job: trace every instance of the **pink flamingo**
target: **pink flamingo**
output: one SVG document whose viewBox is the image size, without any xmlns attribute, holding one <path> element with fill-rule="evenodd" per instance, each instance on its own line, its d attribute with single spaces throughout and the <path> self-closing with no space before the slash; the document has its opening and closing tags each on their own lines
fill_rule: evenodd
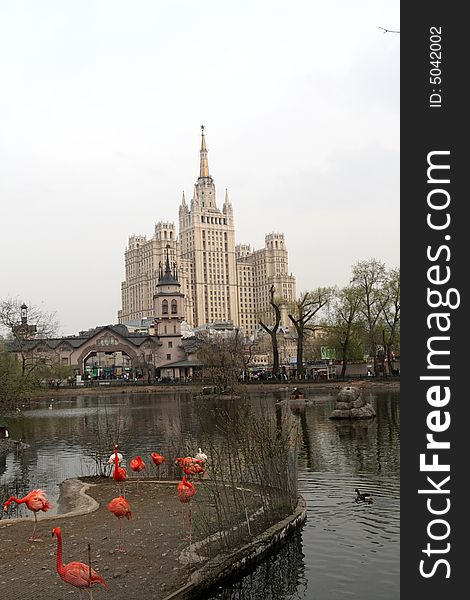
<svg viewBox="0 0 470 600">
<path fill-rule="evenodd" d="M 179 465 L 183 470 L 186 475 L 199 475 L 204 473 L 205 469 L 203 460 L 191 457 L 186 457 L 184 458 L 176 458 L 175 463 Z"/>
<path fill-rule="evenodd" d="M 133 471 L 137 473 L 147 468 L 145 463 L 139 455 L 136 455 L 136 457 L 130 461 L 130 466 L 132 470 Z M 137 483 L 137 488 L 139 488 L 139 480 Z"/>
<path fill-rule="evenodd" d="M 159 477 L 160 477 L 160 466 L 166 461 L 165 456 L 162 455 L 156 452 L 152 452 L 151 454 L 151 458 L 155 466 L 156 466 Z"/>
<path fill-rule="evenodd" d="M 124 516 L 130 521 L 132 514 L 130 505 L 128 501 L 122 496 L 118 496 L 110 501 L 108 505 L 108 509 L 118 518 L 119 522 L 119 544 L 116 550 L 121 552 L 125 552 L 125 549 L 123 547 L 123 537 L 122 524 L 121 520 Z"/>
<path fill-rule="evenodd" d="M 195 493 L 195 486 L 191 483 L 187 479 L 184 475 L 182 481 L 177 485 L 178 493 L 178 499 L 183 503 L 189 503 L 192 497 Z"/>
<path fill-rule="evenodd" d="M 9 505 L 12 501 L 21 504 L 25 503 L 28 509 L 32 511 L 34 515 L 34 525 L 32 534 L 29 540 L 30 542 L 41 541 L 35 537 L 37 522 L 37 512 L 41 511 L 46 512 L 53 506 L 48 500 L 44 491 L 39 489 L 35 489 L 28 493 L 25 497 L 20 499 L 12 495 L 4 504 L 3 510 L 7 513 Z"/>
<path fill-rule="evenodd" d="M 57 572 L 62 580 L 79 589 L 81 600 L 83 597 L 82 590 L 87 587 L 89 591 L 89 598 L 93 599 L 92 590 L 92 585 L 101 584 L 107 589 L 109 589 L 104 581 L 91 566 L 91 559 L 89 566 L 81 562 L 74 561 L 64 565 L 62 561 L 62 540 L 61 529 L 58 527 L 52 530 L 52 536 L 57 535 L 57 559 L 56 564 Z"/>
<path fill-rule="evenodd" d="M 189 559 L 191 560 L 192 527 L 192 510 L 190 502 L 195 493 L 195 486 L 191 483 L 187 479 L 184 475 L 182 481 L 178 484 L 177 488 L 178 492 L 178 498 L 181 503 L 189 505 L 188 515 L 189 527 Z M 189 577 L 191 573 L 191 562 L 189 562 Z"/>
<path fill-rule="evenodd" d="M 140 456 L 136 455 L 136 457 L 130 461 L 130 465 L 131 469 L 135 472 L 139 472 L 147 467 L 145 463 Z"/>
<path fill-rule="evenodd" d="M 127 472 L 125 468 L 119 466 L 119 461 L 118 446 L 117 443 L 114 447 L 114 464 L 115 464 L 113 472 L 113 476 L 114 480 L 118 483 L 118 485 L 121 495 L 125 495 L 124 490 L 124 482 L 127 478 Z M 120 484 L 122 484 L 122 491 Z"/>
</svg>

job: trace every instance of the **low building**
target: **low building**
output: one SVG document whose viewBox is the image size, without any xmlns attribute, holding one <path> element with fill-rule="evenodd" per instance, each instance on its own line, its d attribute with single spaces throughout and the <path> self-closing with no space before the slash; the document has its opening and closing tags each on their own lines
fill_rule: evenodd
<svg viewBox="0 0 470 600">
<path fill-rule="evenodd" d="M 190 358 L 183 345 L 181 326 L 184 314 L 184 296 L 181 292 L 176 270 L 170 267 L 169 247 L 167 247 L 165 267 L 160 265 L 158 279 L 153 297 L 153 318 L 142 320 L 129 328 L 122 324 L 101 326 L 87 331 L 81 332 L 76 336 L 42 339 L 35 337 L 28 339 L 16 337 L 6 345 L 30 369 L 42 365 L 61 365 L 73 368 L 81 380 L 142 379 L 150 381 L 166 379 L 177 380 L 187 380 L 193 377 L 193 369 L 198 366 L 198 362 Z"/>
</svg>

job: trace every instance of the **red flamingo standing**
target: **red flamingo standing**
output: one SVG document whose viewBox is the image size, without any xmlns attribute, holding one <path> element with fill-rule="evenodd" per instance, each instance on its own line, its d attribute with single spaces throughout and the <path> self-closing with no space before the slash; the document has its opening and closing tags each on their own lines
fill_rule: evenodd
<svg viewBox="0 0 470 600">
<path fill-rule="evenodd" d="M 113 478 L 118 484 L 120 495 L 125 496 L 124 483 L 123 483 L 127 478 L 127 472 L 125 468 L 119 466 L 119 461 L 118 446 L 119 445 L 115 444 L 114 449 L 114 464 L 115 464 L 113 472 Z M 121 483 L 122 485 L 122 490 L 121 487 Z"/>
<path fill-rule="evenodd" d="M 187 457 L 183 458 L 176 458 L 175 463 L 179 465 L 183 470 L 186 475 L 199 475 L 204 473 L 205 469 L 204 462 L 203 460 L 191 457 Z"/>
<path fill-rule="evenodd" d="M 146 468 L 146 464 L 145 463 L 139 455 L 136 455 L 136 457 L 130 461 L 130 465 L 131 469 L 135 472 L 139 472 Z"/>
<path fill-rule="evenodd" d="M 62 540 L 61 529 L 58 527 L 52 530 L 52 536 L 57 535 L 57 555 L 56 564 L 57 572 L 62 580 L 79 589 L 81 600 L 83 597 L 82 590 L 87 588 L 89 592 L 89 598 L 93 599 L 92 590 L 92 585 L 101 584 L 107 589 L 109 589 L 104 581 L 91 566 L 91 560 L 89 559 L 90 564 L 88 565 L 78 561 L 74 561 L 64 565 L 62 561 Z"/>
<path fill-rule="evenodd" d="M 187 479 L 184 475 L 182 481 L 178 483 L 177 489 L 178 491 L 178 498 L 181 503 L 190 505 L 188 507 L 189 541 L 189 578 L 191 575 L 191 555 L 192 533 L 192 513 L 191 500 L 195 493 L 195 486 L 191 483 Z"/>
<path fill-rule="evenodd" d="M 108 509 L 118 518 L 119 522 L 119 543 L 118 547 L 116 547 L 115 551 L 125 552 L 123 544 L 122 518 L 125 517 L 130 521 L 132 514 L 130 505 L 128 501 L 122 496 L 118 496 L 110 501 L 108 505 Z"/>
<path fill-rule="evenodd" d="M 178 488 L 178 499 L 183 503 L 189 503 L 191 499 L 195 493 L 195 486 L 191 483 L 187 479 L 184 475 L 182 481 L 178 483 L 177 490 Z"/>
<path fill-rule="evenodd" d="M 160 466 L 166 461 L 165 456 L 162 455 L 156 452 L 152 452 L 151 454 L 151 458 L 153 462 L 157 469 L 158 475 L 159 479 L 160 477 Z"/>
<path fill-rule="evenodd" d="M 145 463 L 139 455 L 136 455 L 136 457 L 130 461 L 130 466 L 133 472 L 139 473 L 141 471 L 147 468 Z M 139 480 L 137 483 L 137 490 L 139 487 Z"/>
<path fill-rule="evenodd" d="M 4 504 L 3 510 L 7 513 L 9 505 L 12 501 L 21 504 L 25 503 L 28 509 L 32 511 L 34 515 L 34 525 L 32 534 L 29 540 L 30 542 L 41 541 L 35 537 L 37 524 L 37 512 L 41 511 L 46 512 L 53 506 L 48 500 L 44 491 L 39 489 L 35 489 L 28 493 L 25 497 L 20 499 L 12 495 Z"/>
</svg>

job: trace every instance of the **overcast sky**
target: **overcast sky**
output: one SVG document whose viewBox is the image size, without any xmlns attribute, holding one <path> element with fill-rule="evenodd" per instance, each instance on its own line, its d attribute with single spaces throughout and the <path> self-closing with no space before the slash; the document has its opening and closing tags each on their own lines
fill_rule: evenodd
<svg viewBox="0 0 470 600">
<path fill-rule="evenodd" d="M 0 196 L 1 205 L 0 268 L 0 299 L 14 297 L 56 313 L 63 334 L 117 322 L 125 251 L 130 234 L 151 235 L 158 220 L 177 221 L 182 190 L 189 200 L 198 172 L 201 123 L 205 126 L 210 172 L 215 181 L 219 208 L 227 187 L 234 209 L 237 242 L 263 247 L 265 232 L 282 231 L 286 234 L 290 270 L 297 278 L 297 291 L 348 282 L 354 262 L 375 257 L 391 268 L 399 265 L 399 34 L 385 33 L 378 27 L 399 30 L 399 0 L 300 0 L 286 1 L 156 0 L 133 2 L 117 0 L 21 0 L 0 3 Z"/>
</svg>

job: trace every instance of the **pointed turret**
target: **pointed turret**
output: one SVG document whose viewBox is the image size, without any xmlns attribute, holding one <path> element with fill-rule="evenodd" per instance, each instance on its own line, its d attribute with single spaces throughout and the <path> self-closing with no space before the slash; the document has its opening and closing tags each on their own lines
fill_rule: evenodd
<svg viewBox="0 0 470 600">
<path fill-rule="evenodd" d="M 182 199 L 181 204 L 184 206 L 186 206 L 185 194 L 183 190 L 182 195 Z"/>
<path fill-rule="evenodd" d="M 209 172 L 206 143 L 204 133 L 204 127 L 202 124 L 201 128 L 202 132 L 201 146 L 200 155 L 200 171 L 199 178 L 210 178 Z"/>
<path fill-rule="evenodd" d="M 231 203 L 229 197 L 227 188 L 226 187 L 225 194 L 225 198 L 224 203 L 230 205 Z"/>
<path fill-rule="evenodd" d="M 166 254 L 165 267 L 164 272 L 162 267 L 160 268 L 159 279 L 157 283 L 157 288 L 161 286 L 170 285 L 175 285 L 180 287 L 180 284 L 176 277 L 176 266 L 173 273 L 170 265 L 169 254 L 169 250 L 170 246 L 168 244 L 166 247 Z"/>
</svg>

